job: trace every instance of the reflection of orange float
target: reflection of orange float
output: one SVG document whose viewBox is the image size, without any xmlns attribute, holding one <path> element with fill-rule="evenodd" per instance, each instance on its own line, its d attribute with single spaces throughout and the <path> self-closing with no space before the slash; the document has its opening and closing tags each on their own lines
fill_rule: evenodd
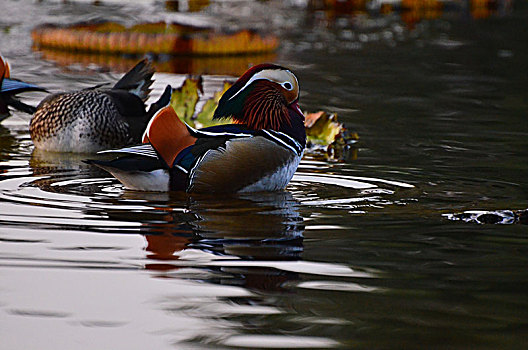
<svg viewBox="0 0 528 350">
<path fill-rule="evenodd" d="M 261 53 L 263 54 L 245 55 L 215 56 L 192 56 L 188 55 L 176 56 L 172 56 L 162 60 L 154 60 L 153 63 L 157 72 L 163 72 L 181 74 L 212 75 L 223 75 L 240 76 L 252 65 L 263 62 L 273 62 L 276 58 L 276 53 Z M 75 64 L 80 64 L 86 66 L 94 64 L 109 70 L 120 72 L 125 72 L 137 63 L 138 58 L 111 54 L 56 50 L 42 48 L 38 50 L 44 59 L 56 62 L 60 66 L 69 66 Z"/>
<path fill-rule="evenodd" d="M 34 45 L 39 48 L 49 48 L 72 51 L 125 54 L 142 54 L 146 53 L 180 55 L 230 55 L 251 54 L 271 52 L 278 48 L 278 38 L 272 35 L 262 35 L 249 30 L 242 30 L 232 34 L 220 33 L 207 28 L 199 28 L 162 22 L 141 24 L 128 28 L 116 23 L 106 22 L 97 24 L 82 24 L 65 27 L 50 25 L 39 26 L 32 31 L 32 37 Z"/>
</svg>

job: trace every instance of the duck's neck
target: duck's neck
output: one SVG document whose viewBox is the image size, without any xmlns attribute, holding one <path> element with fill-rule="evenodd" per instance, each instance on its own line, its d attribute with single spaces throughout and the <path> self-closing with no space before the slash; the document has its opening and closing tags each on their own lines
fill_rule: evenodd
<svg viewBox="0 0 528 350">
<path fill-rule="evenodd" d="M 297 111 L 291 108 L 288 108 L 288 111 L 291 123 L 283 123 L 278 131 L 286 134 L 292 137 L 300 144 L 303 149 L 306 145 L 306 133 L 304 123 L 304 116 Z"/>
</svg>

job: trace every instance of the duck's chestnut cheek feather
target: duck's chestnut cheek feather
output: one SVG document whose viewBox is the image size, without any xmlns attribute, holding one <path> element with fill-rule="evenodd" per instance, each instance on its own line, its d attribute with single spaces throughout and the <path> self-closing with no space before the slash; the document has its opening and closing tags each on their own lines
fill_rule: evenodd
<svg viewBox="0 0 528 350">
<path fill-rule="evenodd" d="M 298 96 L 298 91 L 296 91 L 296 89 L 289 91 L 281 87 L 282 92 L 285 97 L 287 102 L 290 103 L 291 103 L 296 100 L 297 100 Z"/>
</svg>

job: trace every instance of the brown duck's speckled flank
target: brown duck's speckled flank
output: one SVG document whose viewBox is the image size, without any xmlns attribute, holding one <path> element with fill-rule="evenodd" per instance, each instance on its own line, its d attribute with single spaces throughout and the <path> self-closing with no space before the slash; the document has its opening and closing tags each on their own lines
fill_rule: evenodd
<svg viewBox="0 0 528 350">
<path fill-rule="evenodd" d="M 149 60 L 145 59 L 137 64 L 127 73 L 111 88 L 103 88 L 101 85 L 78 91 L 60 93 L 49 96 L 42 101 L 37 108 L 30 123 L 30 134 L 36 148 L 52 151 L 65 152 L 95 152 L 110 147 L 121 147 L 134 142 L 140 142 L 140 137 L 151 116 L 160 106 L 156 105 L 147 112 L 144 102 L 148 97 L 153 80 L 154 68 Z"/>
<path fill-rule="evenodd" d="M 82 129 L 78 135 L 82 138 L 91 139 L 99 141 L 109 146 L 115 145 L 126 144 L 129 140 L 129 136 L 127 131 L 128 125 L 120 116 L 117 108 L 111 97 L 102 91 L 96 90 L 84 90 L 82 91 L 55 95 L 41 102 L 30 124 L 30 133 L 34 142 L 42 142 L 57 135 L 58 133 L 75 126 Z M 82 126 L 76 124 L 76 122 L 80 122 Z"/>
</svg>

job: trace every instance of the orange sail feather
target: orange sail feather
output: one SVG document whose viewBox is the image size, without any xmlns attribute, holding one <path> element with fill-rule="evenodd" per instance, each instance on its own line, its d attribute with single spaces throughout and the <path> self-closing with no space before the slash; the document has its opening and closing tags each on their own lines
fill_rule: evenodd
<svg viewBox="0 0 528 350">
<path fill-rule="evenodd" d="M 149 123 L 143 136 L 143 143 L 150 143 L 163 159 L 170 169 L 173 165 L 174 161 L 177 156 L 182 150 L 196 142 L 196 138 L 191 135 L 187 127 L 178 117 L 173 108 L 169 105 L 159 110 L 152 118 Z"/>
</svg>

